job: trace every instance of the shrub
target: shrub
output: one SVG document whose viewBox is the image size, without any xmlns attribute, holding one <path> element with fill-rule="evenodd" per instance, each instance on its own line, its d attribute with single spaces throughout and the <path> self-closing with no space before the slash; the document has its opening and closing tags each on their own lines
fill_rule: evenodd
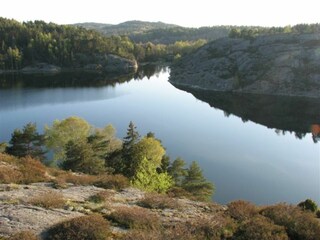
<svg viewBox="0 0 320 240">
<path fill-rule="evenodd" d="M 319 209 L 316 213 L 316 215 L 319 219 L 320 217 L 320 211 Z"/>
<path fill-rule="evenodd" d="M 228 212 L 231 217 L 238 221 L 244 221 L 250 219 L 256 215 L 258 214 L 258 210 L 256 206 L 253 204 L 249 202 L 241 200 L 236 201 L 231 202 L 227 205 L 228 207 Z"/>
<path fill-rule="evenodd" d="M 18 159 L 18 158 L 5 154 L 0 154 L 0 162 L 4 162 L 0 168 L 0 182 L 5 183 L 23 183 L 27 184 L 29 183 L 47 181 L 46 174 L 46 168 L 41 162 L 30 157 L 26 157 Z"/>
<path fill-rule="evenodd" d="M 77 185 L 85 186 L 89 185 L 93 185 L 97 180 L 97 176 L 95 176 L 84 174 L 77 174 L 70 172 L 62 172 L 62 174 L 59 174 L 54 181 L 55 182 L 59 184 L 70 183 Z"/>
<path fill-rule="evenodd" d="M 38 238 L 33 232 L 29 231 L 22 231 L 17 233 L 16 233 L 8 238 L 8 240 L 39 240 L 39 236 Z"/>
<path fill-rule="evenodd" d="M 127 228 L 138 229 L 150 229 L 154 230 L 159 228 L 160 226 L 160 222 L 157 216 L 153 213 L 146 209 L 138 207 L 121 207 L 123 208 L 119 208 L 109 216 L 111 218 L 110 219 Z"/>
<path fill-rule="evenodd" d="M 278 204 L 278 205 L 267 207 L 261 211 L 262 215 L 263 215 L 269 218 L 276 224 L 285 227 L 288 235 L 290 239 L 301 240 L 306 239 L 311 240 L 315 240 L 319 239 L 320 233 L 320 223 L 311 212 L 307 212 L 303 211 L 298 207 L 288 205 L 284 204 Z"/>
<path fill-rule="evenodd" d="M 235 235 L 233 239 L 238 240 L 271 240 L 269 239 L 276 240 L 287 240 L 289 239 L 284 227 L 276 225 L 274 225 L 271 221 L 264 217 L 260 216 L 256 216 L 248 221 L 239 228 Z"/>
<path fill-rule="evenodd" d="M 38 160 L 36 160 L 28 156 L 27 157 L 21 158 L 19 160 L 20 166 L 20 170 L 23 175 L 23 181 L 22 179 L 21 183 L 29 184 L 27 183 L 42 182 L 48 180 L 46 176 L 46 167 Z"/>
<path fill-rule="evenodd" d="M 312 200 L 311 199 L 307 199 L 304 201 L 299 203 L 298 206 L 304 210 L 308 210 L 315 213 L 317 211 L 318 207 L 316 203 Z"/>
<path fill-rule="evenodd" d="M 183 197 L 185 198 L 192 199 L 192 194 L 184 189 L 180 187 L 173 187 L 169 189 L 167 193 L 169 195 L 167 196 L 178 198 L 183 198 Z"/>
<path fill-rule="evenodd" d="M 45 208 L 60 208 L 64 207 L 65 203 L 65 201 L 62 194 L 55 192 L 52 191 L 43 193 L 42 194 L 32 198 L 29 201 L 30 204 Z"/>
<path fill-rule="evenodd" d="M 83 216 L 75 218 L 59 223 L 52 227 L 47 231 L 47 240 L 84 240 L 106 240 L 110 234 L 110 227 L 108 222 L 100 215 L 93 215 Z"/>
<path fill-rule="evenodd" d="M 143 198 L 140 202 L 140 205 L 143 207 L 154 209 L 167 209 L 165 208 L 174 209 L 179 209 L 180 207 L 180 206 L 177 200 L 169 197 L 167 195 L 154 193 L 149 193 L 145 195 L 144 200 Z"/>
<path fill-rule="evenodd" d="M 104 202 L 108 199 L 113 195 L 113 193 L 106 191 L 102 191 L 100 192 L 99 192 L 89 197 L 89 201 L 96 203 L 100 203 Z"/>
<path fill-rule="evenodd" d="M 224 239 L 228 238 L 232 236 L 234 231 L 235 231 L 236 226 L 234 222 L 230 217 L 226 216 L 223 214 L 219 214 L 214 217 L 214 219 L 198 219 L 194 222 L 187 225 L 188 229 L 190 229 L 192 233 L 196 235 L 198 237 L 202 236 L 202 239 L 208 239 L 217 240 Z"/>
<path fill-rule="evenodd" d="M 107 189 L 111 189 L 120 190 L 125 188 L 129 186 L 129 182 L 128 178 L 127 178 L 122 175 L 117 174 L 115 175 L 102 175 L 98 176 L 98 177 L 94 184 L 95 186 Z"/>
</svg>

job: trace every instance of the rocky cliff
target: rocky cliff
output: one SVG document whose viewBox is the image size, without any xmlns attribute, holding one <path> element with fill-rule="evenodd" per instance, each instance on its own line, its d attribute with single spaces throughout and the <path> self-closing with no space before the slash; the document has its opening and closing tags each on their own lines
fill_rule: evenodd
<svg viewBox="0 0 320 240">
<path fill-rule="evenodd" d="M 224 38 L 210 43 L 204 46 L 195 52 L 183 58 L 172 66 L 170 81 L 176 84 L 189 86 L 189 87 L 223 91 L 243 92 L 265 94 L 287 95 L 315 97 L 320 97 L 320 34 L 279 34 L 277 35 L 260 36 L 253 39 L 242 39 Z"/>
</svg>

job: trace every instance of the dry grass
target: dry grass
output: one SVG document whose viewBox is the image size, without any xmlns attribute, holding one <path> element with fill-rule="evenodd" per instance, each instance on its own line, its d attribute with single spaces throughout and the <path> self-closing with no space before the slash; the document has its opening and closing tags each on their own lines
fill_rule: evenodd
<svg viewBox="0 0 320 240">
<path fill-rule="evenodd" d="M 50 208 L 60 208 L 64 207 L 65 203 L 65 201 L 62 194 L 52 191 L 43 193 L 42 194 L 32 198 L 28 202 L 33 205 L 49 209 Z"/>
<path fill-rule="evenodd" d="M 41 239 L 32 232 L 30 231 L 22 231 L 17 233 L 16 233 L 8 238 L 6 239 L 9 240 L 39 240 Z"/>
<path fill-rule="evenodd" d="M 104 219 L 101 215 L 95 214 L 74 218 L 65 222 L 59 223 L 52 227 L 47 231 L 47 236 L 46 240 L 106 240 L 110 235 L 110 227 L 109 222 Z"/>
<path fill-rule="evenodd" d="M 182 207 L 181 206 L 178 201 L 178 200 L 172 198 L 168 196 L 163 194 L 151 193 L 147 193 L 144 198 L 140 201 L 139 205 L 143 206 L 142 207 L 154 209 L 167 209 L 165 208 L 172 209 L 179 209 Z"/>
<path fill-rule="evenodd" d="M 138 207 L 123 207 L 116 209 L 109 217 L 111 220 L 126 228 L 134 229 L 155 230 L 160 228 L 160 221 L 158 217 L 153 213 L 146 209 Z"/>
</svg>

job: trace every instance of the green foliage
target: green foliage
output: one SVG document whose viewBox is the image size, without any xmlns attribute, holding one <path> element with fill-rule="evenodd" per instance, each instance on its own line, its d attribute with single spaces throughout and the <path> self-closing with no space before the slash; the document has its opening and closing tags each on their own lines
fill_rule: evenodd
<svg viewBox="0 0 320 240">
<path fill-rule="evenodd" d="M 191 193 L 193 196 L 195 198 L 202 201 L 206 201 L 210 200 L 212 195 L 214 191 L 214 185 L 210 182 L 205 179 L 199 166 L 194 160 L 189 167 L 187 171 L 187 174 L 185 178 L 182 183 L 182 187 L 187 191 Z"/>
<path fill-rule="evenodd" d="M 315 213 L 317 211 L 318 207 L 315 201 L 314 201 L 310 199 L 306 199 L 305 201 L 299 203 L 298 206 L 302 208 L 304 210 L 308 210 Z"/>
<path fill-rule="evenodd" d="M 143 190 L 153 192 L 153 191 L 161 193 L 165 192 L 171 187 L 173 183 L 171 177 L 166 173 L 158 173 L 156 169 L 157 167 L 154 163 L 144 158 L 140 163 L 137 168 L 137 170 L 135 174 L 132 179 L 132 183 L 135 187 L 143 189 Z"/>
<path fill-rule="evenodd" d="M 70 117 L 61 121 L 57 120 L 54 121 L 51 127 L 47 126 L 45 128 L 46 145 L 48 149 L 54 150 L 54 160 L 61 162 L 65 160 L 65 154 L 66 146 L 68 142 L 73 141 L 74 143 L 78 142 L 85 141 L 89 134 L 91 127 L 88 122 L 81 118 L 77 117 Z"/>
<path fill-rule="evenodd" d="M 151 162 L 156 169 L 161 168 L 162 160 L 163 156 L 165 155 L 165 151 L 159 140 L 156 139 L 152 137 L 144 137 L 136 144 L 132 147 L 131 155 L 132 161 L 130 165 L 131 171 L 132 171 L 132 175 L 135 175 L 140 164 L 143 159 L 146 159 Z"/>
<path fill-rule="evenodd" d="M 0 153 L 4 153 L 5 152 L 7 147 L 8 147 L 8 144 L 5 142 L 1 142 L 0 145 Z"/>
<path fill-rule="evenodd" d="M 37 132 L 37 128 L 35 123 L 28 123 L 28 124 L 24 126 L 22 130 L 18 129 L 15 129 L 14 132 L 11 137 L 10 144 L 6 149 L 6 152 L 11 155 L 19 157 L 32 156 L 30 157 L 36 158 L 40 160 L 44 160 L 45 158 L 45 152 L 43 148 L 44 144 L 44 137 Z"/>
<path fill-rule="evenodd" d="M 65 149 L 65 161 L 61 165 L 63 169 L 67 170 L 71 170 L 77 172 L 81 172 L 89 174 L 97 174 L 101 173 L 105 171 L 104 160 L 103 158 L 99 158 L 96 154 L 91 145 L 83 140 L 79 140 L 78 142 L 70 141 L 66 144 Z"/>
<path fill-rule="evenodd" d="M 14 70 L 19 69 L 24 66 L 40 62 L 45 62 L 61 66 L 70 67 L 80 67 L 86 64 L 98 61 L 104 54 L 109 53 L 132 59 L 134 58 L 133 53 L 134 43 L 126 36 L 119 36 L 107 37 L 95 31 L 68 25 L 59 25 L 51 23 L 46 23 L 42 21 L 26 22 L 20 23 L 14 20 L 0 18 L 0 69 L 6 69 Z"/>
<path fill-rule="evenodd" d="M 183 179 L 187 176 L 187 170 L 185 167 L 186 163 L 185 162 L 182 158 L 178 158 L 174 160 L 168 169 L 168 172 L 170 176 L 172 176 L 176 186 L 181 186 L 182 184 Z"/>
<path fill-rule="evenodd" d="M 91 215 L 74 218 L 57 224 L 50 228 L 47 232 L 47 240 L 76 240 L 74 239 L 81 240 L 106 240 L 111 233 L 109 223 L 100 215 Z"/>
</svg>

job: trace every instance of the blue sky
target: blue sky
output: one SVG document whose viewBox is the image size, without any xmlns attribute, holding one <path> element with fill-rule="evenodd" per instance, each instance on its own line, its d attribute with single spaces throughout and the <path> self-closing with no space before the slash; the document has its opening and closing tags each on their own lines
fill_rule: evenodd
<svg viewBox="0 0 320 240">
<path fill-rule="evenodd" d="M 271 0 L 222 0 L 218 1 L 214 0 L 181 1 L 167 0 L 155 1 L 149 0 L 115 0 L 111 1 L 103 0 L 57 0 L 53 1 L 41 0 L 17 0 L 13 1 L 2 1 L 0 9 L 0 16 L 3 17 L 16 19 L 20 21 L 37 20 L 43 20 L 47 22 L 53 22 L 61 24 L 67 24 L 79 22 L 96 22 L 117 24 L 118 23 L 130 20 L 159 21 L 177 24 L 183 26 L 192 27 L 222 25 L 247 25 L 278 26 L 293 25 L 299 23 L 313 23 L 320 22 L 320 17 L 319 10 L 320 2 L 315 0 L 293 1 Z"/>
</svg>

